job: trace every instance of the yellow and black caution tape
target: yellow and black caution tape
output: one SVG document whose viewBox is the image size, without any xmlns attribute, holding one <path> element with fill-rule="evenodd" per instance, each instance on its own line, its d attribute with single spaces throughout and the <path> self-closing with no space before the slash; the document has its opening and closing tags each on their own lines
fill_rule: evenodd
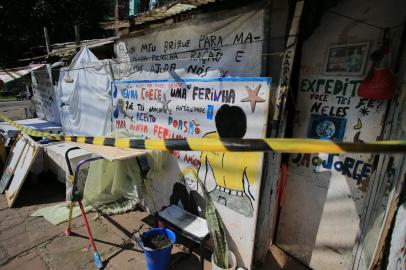
<svg viewBox="0 0 406 270">
<path fill-rule="evenodd" d="M 26 134 L 36 137 L 42 137 L 60 141 L 75 142 L 89 144 L 109 146 L 124 148 L 171 151 L 177 150 L 182 151 L 198 151 L 221 152 L 233 151 L 242 152 L 265 152 L 270 151 L 288 153 L 362 153 L 371 152 L 375 153 L 382 152 L 388 152 L 397 153 L 406 152 L 406 141 L 380 141 L 368 143 L 356 143 L 327 141 L 314 139 L 273 138 L 255 139 L 232 139 L 224 138 L 220 139 L 204 138 L 170 139 L 145 139 L 123 138 L 76 136 L 59 135 L 36 131 L 32 129 L 19 124 L 0 114 L 0 119 L 2 119 Z"/>
</svg>

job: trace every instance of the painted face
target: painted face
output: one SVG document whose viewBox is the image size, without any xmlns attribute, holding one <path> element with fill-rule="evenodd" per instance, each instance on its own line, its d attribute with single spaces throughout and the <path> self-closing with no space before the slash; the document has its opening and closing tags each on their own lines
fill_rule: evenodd
<svg viewBox="0 0 406 270">
<path fill-rule="evenodd" d="M 118 99 L 117 103 L 120 111 L 121 112 L 125 111 L 124 110 L 124 100 L 122 99 Z"/>
<path fill-rule="evenodd" d="M 189 193 L 192 190 L 197 190 L 197 184 L 198 184 L 196 180 L 192 177 L 191 177 L 188 175 L 184 177 L 185 183 L 185 185 Z"/>
</svg>

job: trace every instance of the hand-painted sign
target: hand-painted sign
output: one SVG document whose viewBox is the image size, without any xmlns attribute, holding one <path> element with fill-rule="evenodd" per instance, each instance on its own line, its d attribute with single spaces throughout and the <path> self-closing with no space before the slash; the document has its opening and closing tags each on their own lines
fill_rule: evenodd
<svg viewBox="0 0 406 270">
<path fill-rule="evenodd" d="M 60 123 L 60 119 L 59 110 L 56 98 L 54 87 L 52 83 L 52 78 L 51 69 L 49 65 L 44 65 L 44 66 L 35 70 L 31 71 L 33 94 L 37 117 L 56 123 Z"/>
<path fill-rule="evenodd" d="M 120 64 L 112 64 L 115 78 L 124 79 L 166 79 L 190 77 L 217 77 L 242 76 L 246 77 L 253 76 L 259 76 L 261 72 L 262 61 L 265 59 L 261 54 L 264 39 L 264 8 L 252 6 L 248 9 L 242 9 L 238 11 L 228 12 L 211 13 L 210 15 L 160 27 L 159 32 L 155 29 L 135 38 L 122 39 L 116 43 L 115 51 Z"/>
<path fill-rule="evenodd" d="M 157 138 L 170 139 L 191 137 L 212 138 L 261 138 L 265 136 L 268 107 L 270 79 L 266 78 L 224 78 L 220 79 L 193 79 L 178 81 L 157 80 L 153 81 L 115 81 L 112 86 L 113 90 L 113 103 L 115 107 L 113 112 L 114 126 L 116 130 L 125 130 L 140 138 Z M 240 153 L 226 152 L 222 153 L 204 152 L 175 152 L 174 154 L 183 173 L 189 178 L 198 175 L 204 182 L 214 201 L 247 217 L 253 217 L 261 175 L 262 163 L 262 153 Z"/>
</svg>

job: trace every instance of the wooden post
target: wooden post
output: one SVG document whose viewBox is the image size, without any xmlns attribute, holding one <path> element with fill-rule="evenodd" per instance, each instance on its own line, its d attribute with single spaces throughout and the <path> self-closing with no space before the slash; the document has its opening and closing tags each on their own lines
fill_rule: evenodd
<svg viewBox="0 0 406 270">
<path fill-rule="evenodd" d="M 3 173 L 3 172 L 6 167 L 7 154 L 6 151 L 4 142 L 2 137 L 0 137 L 0 172 Z"/>
<path fill-rule="evenodd" d="M 278 194 L 281 158 L 281 155 L 276 153 L 265 154 L 264 163 L 266 166 L 264 171 L 260 191 L 257 222 L 255 236 L 254 259 L 254 263 L 264 263 L 272 241 L 277 223 L 278 211 Z M 275 121 L 275 126 L 271 131 L 270 137 L 276 137 L 283 138 L 286 125 L 287 116 L 286 103 L 290 89 L 290 80 L 292 72 L 299 30 L 299 26 L 304 4 L 304 1 L 297 1 L 295 7 L 294 15 L 291 24 L 288 38 L 285 46 L 279 81 L 276 93 L 276 105 L 273 113 L 270 117 Z"/>
<path fill-rule="evenodd" d="M 80 44 L 80 30 L 79 25 L 75 25 L 74 27 L 75 33 L 75 43 L 78 47 Z"/>
<path fill-rule="evenodd" d="M 49 56 L 50 52 L 50 44 L 48 32 L 46 27 L 44 27 L 44 34 L 46 46 L 47 53 Z"/>
<path fill-rule="evenodd" d="M 77 51 L 79 51 L 80 47 L 80 30 L 79 25 L 74 25 L 75 37 L 76 52 Z"/>
<path fill-rule="evenodd" d="M 119 0 L 115 0 L 115 35 L 118 36 L 119 36 L 119 19 L 120 21 L 119 14 Z"/>
</svg>

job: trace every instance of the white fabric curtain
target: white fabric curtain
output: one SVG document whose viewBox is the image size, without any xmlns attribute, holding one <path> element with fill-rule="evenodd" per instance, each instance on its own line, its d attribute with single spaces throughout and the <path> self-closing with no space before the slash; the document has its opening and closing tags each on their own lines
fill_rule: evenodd
<svg viewBox="0 0 406 270">
<path fill-rule="evenodd" d="M 61 120 L 63 130 L 66 134 L 73 135 L 100 136 L 104 135 L 111 130 L 111 112 L 112 104 L 110 90 L 112 77 L 109 65 L 111 60 L 98 60 L 96 56 L 87 48 L 82 48 L 80 52 L 74 57 L 70 66 L 61 70 L 59 79 L 58 90 L 58 104 L 60 108 Z"/>
</svg>

